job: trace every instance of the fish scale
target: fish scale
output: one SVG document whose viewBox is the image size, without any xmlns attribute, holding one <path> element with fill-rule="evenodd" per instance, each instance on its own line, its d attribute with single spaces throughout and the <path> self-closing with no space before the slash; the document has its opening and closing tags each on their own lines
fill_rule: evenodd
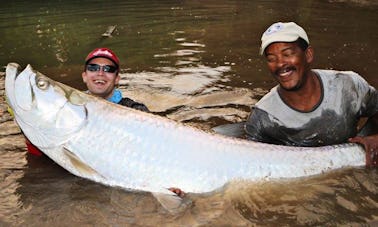
<svg viewBox="0 0 378 227">
<path fill-rule="evenodd" d="M 33 100 L 44 106 L 32 105 L 30 111 L 21 108 L 29 98 L 18 98 L 32 93 L 26 89 L 18 89 L 15 94 L 15 86 L 32 89 L 35 93 L 40 88 L 34 83 L 28 82 L 35 80 L 37 73 L 29 66 L 19 73 L 17 64 L 9 63 L 6 70 L 6 92 L 8 102 L 15 113 L 17 122 L 28 122 L 19 125 L 29 139 L 47 155 L 60 165 L 75 175 L 108 185 L 153 192 L 161 192 L 162 188 L 177 187 L 187 192 L 201 193 L 213 191 L 234 180 L 244 180 L 255 181 L 292 178 L 312 176 L 336 169 L 354 166 L 363 166 L 365 162 L 365 155 L 361 146 L 354 144 L 347 144 L 319 147 L 293 147 L 267 144 L 239 139 L 202 131 L 162 117 L 113 104 L 102 99 L 91 96 L 44 77 L 53 88 L 45 92 L 38 91 L 40 95 L 34 98 L 50 100 L 54 97 L 69 97 L 64 107 L 57 103 Z M 59 121 L 61 125 L 57 129 L 50 113 L 49 122 L 44 122 L 44 112 L 50 109 L 49 113 L 57 112 L 60 117 L 68 117 L 63 121 Z M 43 122 L 44 128 L 34 127 L 34 122 Z M 34 134 L 41 134 L 43 138 L 35 138 Z M 47 132 L 56 136 L 44 136 Z M 66 141 L 63 145 L 54 141 Z M 44 148 L 44 144 L 49 144 L 49 148 Z M 61 94 L 58 90 L 63 90 L 65 94 Z"/>
</svg>

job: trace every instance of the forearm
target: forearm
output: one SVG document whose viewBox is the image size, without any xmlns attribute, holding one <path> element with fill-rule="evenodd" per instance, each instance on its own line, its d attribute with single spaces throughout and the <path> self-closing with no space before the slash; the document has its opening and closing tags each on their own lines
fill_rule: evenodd
<svg viewBox="0 0 378 227">
<path fill-rule="evenodd" d="M 366 165 L 369 166 L 373 166 L 377 167 L 378 165 L 378 113 L 368 119 L 367 126 L 369 133 L 368 136 L 359 136 L 352 138 L 349 139 L 349 143 L 350 142 L 358 143 L 364 146 L 366 154 Z"/>
</svg>

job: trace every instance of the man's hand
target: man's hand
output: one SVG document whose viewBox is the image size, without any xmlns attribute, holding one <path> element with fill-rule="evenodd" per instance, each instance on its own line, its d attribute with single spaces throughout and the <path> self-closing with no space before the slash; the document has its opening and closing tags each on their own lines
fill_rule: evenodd
<svg viewBox="0 0 378 227">
<path fill-rule="evenodd" d="M 186 195 L 185 194 L 181 189 L 172 187 L 170 188 L 169 189 L 169 190 L 176 194 L 180 197 L 182 198 Z"/>
<path fill-rule="evenodd" d="M 377 167 L 378 165 L 378 135 L 370 135 L 372 136 L 361 137 L 359 136 L 351 138 L 347 141 L 354 143 L 358 143 L 364 146 L 364 147 L 366 154 L 366 166 L 371 167 Z"/>
</svg>

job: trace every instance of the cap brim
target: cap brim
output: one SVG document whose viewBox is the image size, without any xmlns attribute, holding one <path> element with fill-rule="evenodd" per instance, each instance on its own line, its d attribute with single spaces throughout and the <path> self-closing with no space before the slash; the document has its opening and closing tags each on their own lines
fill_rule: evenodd
<svg viewBox="0 0 378 227">
<path fill-rule="evenodd" d="M 274 35 L 266 40 L 264 42 L 261 46 L 260 49 L 260 55 L 263 55 L 265 50 L 270 44 L 278 42 L 293 42 L 297 40 L 301 36 L 296 36 L 284 34 L 280 34 L 279 36 L 274 36 Z"/>
<path fill-rule="evenodd" d="M 92 56 L 94 57 L 87 59 L 89 60 L 86 60 L 85 64 L 87 65 L 89 61 L 90 61 L 96 58 L 105 58 L 112 61 L 117 67 L 118 69 L 119 66 L 114 60 L 106 56 Z"/>
</svg>

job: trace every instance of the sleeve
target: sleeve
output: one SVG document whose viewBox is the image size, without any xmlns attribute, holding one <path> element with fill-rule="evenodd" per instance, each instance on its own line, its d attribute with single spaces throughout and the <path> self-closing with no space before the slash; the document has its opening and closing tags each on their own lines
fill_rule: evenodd
<svg viewBox="0 0 378 227">
<path fill-rule="evenodd" d="M 132 108 L 138 110 L 146 112 L 150 112 L 148 108 L 144 104 L 137 102 L 134 101 L 134 100 L 127 98 L 122 98 L 122 99 L 118 104 Z"/>
<path fill-rule="evenodd" d="M 377 119 L 378 115 L 378 90 L 370 85 L 361 77 L 357 74 L 356 73 L 357 77 L 356 87 L 358 91 L 361 98 L 361 108 L 360 108 L 358 113 L 360 117 L 367 117 L 368 119 L 364 126 L 358 133 L 359 136 L 365 136 L 375 134 L 377 133 L 377 125 L 378 123 L 376 119 Z"/>
<path fill-rule="evenodd" d="M 356 88 L 358 92 L 361 99 L 361 104 L 360 111 L 359 115 L 362 117 L 369 117 L 373 116 L 378 113 L 378 90 L 376 89 L 372 86 L 368 84 L 366 80 L 361 77 L 357 74 L 356 75 L 355 79 L 356 81 Z"/>
<path fill-rule="evenodd" d="M 246 138 L 250 140 L 267 143 L 277 143 L 264 131 L 268 128 L 272 128 L 269 126 L 273 123 L 269 120 L 269 116 L 268 113 L 256 107 L 253 107 L 250 115 L 246 122 L 245 128 L 246 134 Z"/>
<path fill-rule="evenodd" d="M 364 107 L 366 108 L 365 113 L 366 111 L 366 116 L 370 117 L 378 113 L 378 90 L 371 86 L 369 86 L 370 88 L 367 93 L 366 95 L 366 99 Z"/>
<path fill-rule="evenodd" d="M 142 103 L 134 102 L 134 103 L 131 107 L 131 108 L 146 112 L 150 112 L 148 108 L 143 104 Z"/>
</svg>

